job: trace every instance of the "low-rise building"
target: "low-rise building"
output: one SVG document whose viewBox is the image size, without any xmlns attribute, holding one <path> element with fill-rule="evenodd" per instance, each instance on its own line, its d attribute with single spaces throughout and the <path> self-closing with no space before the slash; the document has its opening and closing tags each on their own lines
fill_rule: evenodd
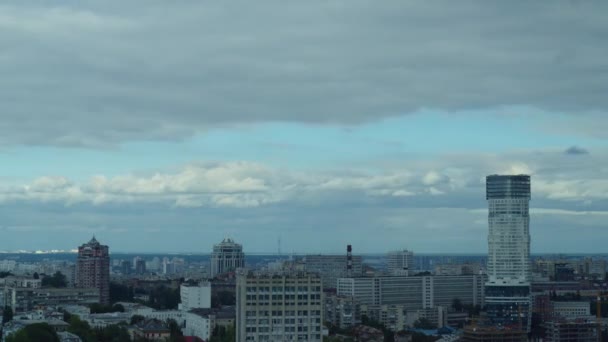
<svg viewBox="0 0 608 342">
<path fill-rule="evenodd" d="M 194 309 L 202 309 L 211 308 L 211 296 L 212 290 L 210 282 L 202 282 L 197 285 L 192 285 L 182 284 L 180 288 L 180 292 L 181 302 L 179 305 L 179 309 L 184 311 L 188 311 Z"/>
<path fill-rule="evenodd" d="M 136 324 L 133 330 L 133 338 L 143 338 L 149 341 L 166 341 L 170 336 L 170 330 L 167 324 L 161 320 L 155 319 L 147 319 Z"/>
</svg>

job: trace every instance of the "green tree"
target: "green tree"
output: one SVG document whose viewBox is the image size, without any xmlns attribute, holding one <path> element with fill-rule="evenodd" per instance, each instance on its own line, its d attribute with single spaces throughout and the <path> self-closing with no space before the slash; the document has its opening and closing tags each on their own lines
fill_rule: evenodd
<svg viewBox="0 0 608 342">
<path fill-rule="evenodd" d="M 5 306 L 2 317 L 2 324 L 9 322 L 12 320 L 14 315 L 13 312 L 12 308 L 8 306 Z"/>
<path fill-rule="evenodd" d="M 131 318 L 130 325 L 135 325 L 139 323 L 140 322 L 145 320 L 145 317 L 140 315 L 133 315 Z"/>
<path fill-rule="evenodd" d="M 63 288 L 67 287 L 67 281 L 66 276 L 61 273 L 62 272 L 57 271 L 54 275 L 50 276 L 46 276 L 46 274 L 42 279 L 42 286 L 44 287 Z"/>
<path fill-rule="evenodd" d="M 419 329 L 426 329 L 424 330 L 431 329 L 435 329 L 437 328 L 436 325 L 426 318 L 421 318 L 414 322 L 414 328 Z"/>
<path fill-rule="evenodd" d="M 27 326 L 16 333 L 10 335 L 6 340 L 6 342 L 60 342 L 59 338 L 56 333 L 51 326 L 46 323 L 35 323 Z"/>
<path fill-rule="evenodd" d="M 462 302 L 460 298 L 453 298 L 451 307 L 457 312 L 462 312 L 463 310 L 463 306 Z"/>
<path fill-rule="evenodd" d="M 9 276 L 13 276 L 13 274 L 11 272 L 7 271 L 1 271 L 0 274 L 0 278 L 5 278 Z"/>
<path fill-rule="evenodd" d="M 133 301 L 134 295 L 134 288 L 114 282 L 110 282 L 110 301 L 113 303 L 121 301 Z"/>
</svg>

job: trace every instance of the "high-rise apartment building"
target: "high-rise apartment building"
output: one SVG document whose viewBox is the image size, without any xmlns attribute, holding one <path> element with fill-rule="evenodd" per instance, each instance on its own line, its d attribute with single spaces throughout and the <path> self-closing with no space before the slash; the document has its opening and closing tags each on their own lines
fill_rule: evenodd
<svg viewBox="0 0 608 342">
<path fill-rule="evenodd" d="M 392 275 L 410 275 L 410 274 L 414 268 L 414 254 L 412 251 L 404 250 L 400 250 L 398 251 L 393 251 L 389 252 L 387 256 L 388 266 L 388 273 Z"/>
<path fill-rule="evenodd" d="M 211 272 L 210 274 L 211 278 L 223 273 L 234 271 L 238 268 L 241 268 L 245 266 L 245 257 L 242 246 L 231 239 L 227 238 L 220 243 L 213 246 L 213 252 L 211 258 Z"/>
<path fill-rule="evenodd" d="M 322 341 L 323 315 L 323 295 L 321 281 L 318 275 L 301 272 L 274 273 L 266 272 L 256 273 L 242 269 L 237 273 L 236 297 L 237 303 L 236 326 L 236 342 L 255 341 Z"/>
<path fill-rule="evenodd" d="M 94 288 L 99 290 L 99 302 L 102 304 L 109 304 L 110 264 L 109 249 L 107 245 L 102 245 L 93 237 L 88 243 L 81 245 L 78 249 L 78 254 L 76 270 L 76 286 L 80 288 Z"/>
<path fill-rule="evenodd" d="M 486 180 L 486 196 L 489 207 L 488 261 L 487 266 L 488 281 L 486 285 L 486 303 L 488 316 L 493 324 L 506 326 L 513 325 L 528 326 L 530 315 L 530 247 L 529 216 L 529 202 L 531 198 L 531 188 L 530 175 L 489 175 Z"/>
</svg>

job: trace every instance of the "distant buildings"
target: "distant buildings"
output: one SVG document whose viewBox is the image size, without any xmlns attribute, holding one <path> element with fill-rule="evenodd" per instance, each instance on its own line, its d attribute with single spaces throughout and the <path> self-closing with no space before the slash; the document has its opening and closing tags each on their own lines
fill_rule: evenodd
<svg viewBox="0 0 608 342">
<path fill-rule="evenodd" d="M 388 272 L 391 275 L 409 275 L 414 269 L 414 254 L 412 251 L 404 250 L 397 251 L 392 251 L 387 254 Z"/>
<path fill-rule="evenodd" d="M 233 271 L 237 269 L 245 266 L 245 257 L 242 246 L 231 239 L 227 238 L 220 243 L 213 246 L 213 251 L 211 257 L 211 268 L 210 277 L 213 278 L 220 274 Z"/>
<path fill-rule="evenodd" d="M 319 274 L 324 288 L 337 288 L 337 278 L 348 277 L 347 262 L 347 254 L 342 255 L 306 255 L 304 262 L 306 271 Z M 352 256 L 352 266 L 351 275 L 356 277 L 363 275 L 362 256 Z"/>
<path fill-rule="evenodd" d="M 110 303 L 109 293 L 110 275 L 110 264 L 109 249 L 107 245 L 102 245 L 93 237 L 88 243 L 81 245 L 78 249 L 78 253 L 76 269 L 76 286 L 80 288 L 95 288 L 99 290 L 99 302 L 106 305 Z"/>
<path fill-rule="evenodd" d="M 319 276 L 301 272 L 287 273 L 256 273 L 242 269 L 237 273 L 237 293 L 236 342 L 255 341 L 322 341 L 323 317 L 322 285 Z"/>
<path fill-rule="evenodd" d="M 489 207 L 489 215 L 488 256 L 487 269 L 488 279 L 485 292 L 488 317 L 492 324 L 504 326 L 517 325 L 527 328 L 530 323 L 530 261 L 529 202 L 531 197 L 530 176 L 526 175 L 507 176 L 503 175 L 491 175 L 486 178 L 486 196 Z"/>
</svg>

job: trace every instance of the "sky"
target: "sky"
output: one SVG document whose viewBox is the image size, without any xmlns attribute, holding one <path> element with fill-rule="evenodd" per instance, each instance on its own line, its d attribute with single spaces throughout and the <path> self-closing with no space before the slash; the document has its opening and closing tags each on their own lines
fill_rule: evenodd
<svg viewBox="0 0 608 342">
<path fill-rule="evenodd" d="M 116 252 L 210 252 L 213 244 L 228 236 L 243 244 L 246 253 L 276 253 L 280 248 L 283 253 L 342 253 L 352 243 L 355 253 L 378 253 L 404 248 L 420 253 L 485 253 L 487 249 L 487 204 L 485 200 L 485 175 L 530 173 L 532 180 L 531 225 L 532 253 L 606 253 L 608 226 L 608 38 L 607 3 L 600 1 L 363 1 L 359 0 L 261 1 L 75 1 L 2 1 L 0 14 L 0 250 L 74 249 L 94 236 Z"/>
</svg>

